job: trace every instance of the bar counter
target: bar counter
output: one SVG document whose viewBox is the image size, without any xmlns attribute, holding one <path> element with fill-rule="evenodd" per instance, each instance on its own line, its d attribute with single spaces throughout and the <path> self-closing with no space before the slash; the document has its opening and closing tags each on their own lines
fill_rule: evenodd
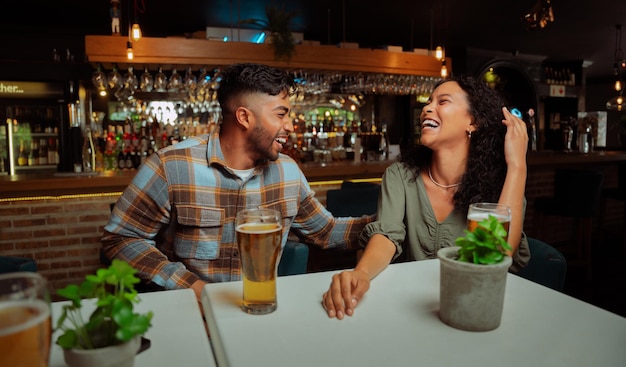
<svg viewBox="0 0 626 367">
<path fill-rule="evenodd" d="M 136 171 L 115 171 L 98 174 L 62 173 L 43 175 L 22 175 L 0 176 L 0 199 L 42 196 L 56 196 L 82 194 L 109 193 L 121 192 L 130 182 Z M 360 179 L 380 179 L 385 170 L 393 161 L 382 161 L 360 162 L 345 161 L 322 164 L 318 163 L 305 163 L 300 166 L 311 184 L 323 181 L 336 181 Z M 602 151 L 585 154 L 574 152 L 567 152 L 546 151 L 544 152 L 531 152 L 528 156 L 529 173 L 536 169 L 554 168 L 565 166 L 598 165 L 611 165 L 626 161 L 626 151 Z"/>
<path fill-rule="evenodd" d="M 0 199 L 5 199 L 42 196 L 57 196 L 83 194 L 109 193 L 122 192 L 130 182 L 136 172 L 135 170 L 122 170 L 120 171 L 109 171 L 98 174 L 72 173 L 61 173 L 42 175 L 29 174 L 6 176 L 0 176 Z M 322 164 L 318 163 L 305 163 L 300 166 L 310 182 L 316 182 L 334 180 L 367 179 L 380 178 L 386 169 L 393 161 L 386 161 L 356 162 L 347 161 Z"/>
</svg>

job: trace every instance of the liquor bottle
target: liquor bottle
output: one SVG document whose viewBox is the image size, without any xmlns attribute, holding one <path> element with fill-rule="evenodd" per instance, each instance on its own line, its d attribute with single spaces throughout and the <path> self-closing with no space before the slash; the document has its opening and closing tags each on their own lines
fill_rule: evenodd
<svg viewBox="0 0 626 367">
<path fill-rule="evenodd" d="M 34 138 L 31 142 L 30 152 L 28 158 L 28 165 L 31 166 L 35 166 L 39 164 L 39 151 L 38 144 Z"/>
<path fill-rule="evenodd" d="M 93 139 L 91 134 L 91 130 L 88 128 L 86 128 L 85 135 L 83 139 L 82 158 L 82 164 L 83 172 L 93 172 L 95 169 L 95 148 L 93 143 Z"/>
<path fill-rule="evenodd" d="M 39 146 L 39 160 L 38 164 L 41 165 L 48 165 L 48 152 L 47 141 L 44 137 L 44 139 L 40 139 Z"/>
<path fill-rule="evenodd" d="M 28 154 L 24 145 L 24 140 L 20 140 L 19 152 L 18 159 L 18 163 L 17 161 L 18 166 L 27 166 L 28 164 Z"/>
<path fill-rule="evenodd" d="M 123 150 L 119 150 L 119 152 L 117 156 L 117 169 L 122 170 L 126 169 L 126 162 L 125 155 Z"/>
<path fill-rule="evenodd" d="M 124 159 L 125 169 L 129 170 L 134 168 L 131 153 L 132 148 L 128 148 L 127 150 L 126 148 L 124 155 Z"/>
<path fill-rule="evenodd" d="M 48 143 L 48 151 L 47 149 L 48 155 L 48 164 L 52 164 L 51 165 L 60 163 L 58 161 L 57 155 L 58 153 L 56 149 L 56 139 L 54 138 L 49 138 Z"/>
<path fill-rule="evenodd" d="M 104 171 L 105 165 L 104 159 L 104 155 L 102 151 L 99 146 L 96 146 L 95 157 L 95 167 L 94 167 L 96 172 L 100 172 Z"/>
</svg>

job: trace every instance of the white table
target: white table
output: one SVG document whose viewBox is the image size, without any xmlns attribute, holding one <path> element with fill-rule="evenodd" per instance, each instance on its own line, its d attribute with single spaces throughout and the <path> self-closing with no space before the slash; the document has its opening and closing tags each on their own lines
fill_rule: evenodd
<svg viewBox="0 0 626 367">
<path fill-rule="evenodd" d="M 626 318 L 619 316 L 514 275 L 508 276 L 502 322 L 498 329 L 487 332 L 470 332 L 454 329 L 441 322 L 438 316 L 439 302 L 439 260 L 428 260 L 391 265 L 377 277 L 355 311 L 355 315 L 341 320 L 329 319 L 321 305 L 321 296 L 328 288 L 333 272 L 303 274 L 277 278 L 278 310 L 268 315 L 249 315 L 240 310 L 242 282 L 210 284 L 204 288 L 202 300 L 215 356 L 219 366 L 393 366 L 524 366 L 583 366 L 626 367 Z"/>
<path fill-rule="evenodd" d="M 135 361 L 135 367 L 208 366 L 206 367 L 216 366 L 208 336 L 206 330 L 194 292 L 190 289 L 140 293 L 141 302 L 134 307 L 137 312 L 153 311 L 152 327 L 143 335 L 152 342 L 150 348 L 137 355 Z M 54 333 L 53 338 L 49 367 L 58 367 L 65 366 L 62 349 L 54 343 L 59 333 Z M 66 301 L 52 303 L 52 310 L 54 323 L 58 319 L 62 304 Z M 93 310 L 93 306 L 89 305 L 89 311 Z M 88 310 L 83 306 L 86 315 Z"/>
</svg>

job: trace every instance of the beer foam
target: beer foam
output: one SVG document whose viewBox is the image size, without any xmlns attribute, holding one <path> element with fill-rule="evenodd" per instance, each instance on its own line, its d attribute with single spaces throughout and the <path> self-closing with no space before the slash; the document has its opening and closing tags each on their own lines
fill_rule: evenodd
<svg viewBox="0 0 626 367">
<path fill-rule="evenodd" d="M 496 213 L 491 213 L 480 212 L 476 213 L 472 213 L 468 215 L 468 220 L 472 220 L 478 222 L 488 219 L 490 215 L 498 219 L 499 222 L 508 222 L 510 221 L 510 217 L 508 216 Z"/>
<path fill-rule="evenodd" d="M 8 301 L 0 303 L 0 318 L 9 317 L 12 322 L 8 325 L 12 326 L 0 329 L 0 336 L 6 336 L 32 327 L 42 322 L 46 319 L 50 317 L 50 311 L 49 306 L 44 300 L 20 300 L 16 301 Z M 16 311 L 29 313 L 24 318 L 27 322 L 21 322 L 17 324 L 13 324 L 16 316 L 14 313 Z"/>
<path fill-rule="evenodd" d="M 241 224 L 236 227 L 236 231 L 241 233 L 252 234 L 264 234 L 277 232 L 282 230 L 282 226 L 277 223 L 266 223 L 258 222 L 256 223 L 249 223 Z"/>
</svg>

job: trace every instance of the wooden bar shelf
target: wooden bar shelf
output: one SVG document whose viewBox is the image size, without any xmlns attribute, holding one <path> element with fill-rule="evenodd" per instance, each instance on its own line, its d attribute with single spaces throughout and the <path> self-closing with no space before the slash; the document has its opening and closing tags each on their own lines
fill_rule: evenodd
<svg viewBox="0 0 626 367">
<path fill-rule="evenodd" d="M 287 69 L 303 69 L 307 70 L 380 73 L 440 77 L 441 62 L 430 56 L 407 52 L 390 52 L 385 50 L 357 48 L 341 48 L 334 46 L 320 46 L 296 45 L 296 50 L 290 61 L 276 61 L 271 44 L 256 44 L 244 42 L 224 42 L 212 40 L 171 37 L 161 38 L 145 37 L 133 44 L 134 58 L 131 62 L 126 56 L 127 38 L 119 36 L 86 35 L 85 40 L 85 51 L 89 62 L 102 64 L 106 68 L 115 63 L 121 68 L 136 64 L 143 66 L 147 64 L 163 66 L 164 68 L 185 67 L 219 66 L 243 62 L 259 63 Z M 448 58 L 445 65 L 451 70 L 452 60 Z"/>
</svg>

